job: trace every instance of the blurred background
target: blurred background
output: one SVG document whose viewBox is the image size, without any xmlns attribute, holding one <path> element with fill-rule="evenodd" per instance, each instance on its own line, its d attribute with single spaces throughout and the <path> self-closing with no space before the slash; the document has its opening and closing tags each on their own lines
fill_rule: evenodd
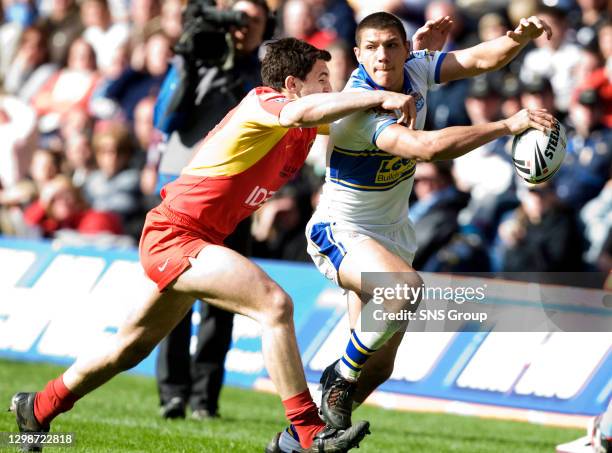
<svg viewBox="0 0 612 453">
<path fill-rule="evenodd" d="M 437 86 L 429 95 L 427 129 L 494 121 L 512 114 L 522 107 L 544 107 L 555 113 L 568 129 L 568 152 L 564 166 L 550 184 L 528 190 L 517 183 L 509 154 L 510 137 L 497 140 L 451 163 L 421 164 L 416 176 L 411 213 L 419 238 L 419 251 L 414 265 L 421 270 L 577 271 L 598 269 L 608 273 L 612 262 L 611 214 L 612 28 L 607 0 L 515 1 L 403 1 L 290 0 L 268 2 L 272 24 L 263 9 L 248 1 L 219 2 L 221 8 L 242 10 L 249 14 L 250 25 L 232 33 L 238 50 L 239 95 L 258 84 L 258 60 L 244 64 L 241 55 L 257 56 L 264 37 L 296 36 L 331 52 L 332 87 L 340 91 L 356 63 L 352 51 L 356 21 L 375 10 L 387 10 L 403 19 L 409 37 L 425 20 L 449 14 L 455 22 L 444 50 L 461 48 L 502 35 L 521 18 L 537 13 L 551 25 L 554 35 L 550 41 L 540 37 L 505 69 L 485 77 Z M 174 46 L 182 33 L 182 0 L 3 0 L 0 12 L 0 136 L 0 232 L 6 236 L 74 239 L 76 233 L 86 234 L 87 241 L 114 241 L 123 246 L 137 244 L 145 213 L 158 202 L 157 190 L 161 140 L 152 123 L 154 103 L 171 61 Z M 303 228 L 313 208 L 324 175 L 326 140 L 318 139 L 300 176 L 255 215 L 251 227 L 253 257 L 308 261 Z M 193 143 L 206 135 L 197 129 Z"/>
</svg>

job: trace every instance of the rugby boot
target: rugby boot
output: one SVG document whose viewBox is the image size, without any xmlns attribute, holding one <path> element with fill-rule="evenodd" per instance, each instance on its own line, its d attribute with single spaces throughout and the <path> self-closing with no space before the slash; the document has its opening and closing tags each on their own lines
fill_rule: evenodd
<svg viewBox="0 0 612 453">
<path fill-rule="evenodd" d="M 358 448 L 361 441 L 369 432 L 369 422 L 365 421 L 359 421 L 353 426 L 346 430 L 340 430 L 327 426 L 314 437 L 312 446 L 306 450 L 302 448 L 297 437 L 297 433 L 290 427 L 279 433 L 270 441 L 265 450 L 265 453 L 344 453 L 353 448 Z"/>
<path fill-rule="evenodd" d="M 21 433 L 41 433 L 48 432 L 50 428 L 49 424 L 45 425 L 40 424 L 36 419 L 34 415 L 34 402 L 36 393 L 31 393 L 19 392 L 12 397 L 10 411 L 15 413 L 17 425 Z M 42 451 L 42 446 L 39 444 L 21 444 L 21 451 Z"/>
<path fill-rule="evenodd" d="M 328 425 L 339 430 L 347 430 L 351 425 L 351 418 L 353 399 L 357 383 L 346 379 L 335 370 L 336 361 L 324 370 L 320 380 L 322 387 L 322 399 L 320 408 L 322 417 Z"/>
<path fill-rule="evenodd" d="M 353 448 L 358 448 L 361 441 L 366 435 L 370 434 L 369 427 L 369 422 L 365 421 L 359 421 L 345 430 L 340 430 L 327 425 L 323 430 L 315 435 L 313 442 L 310 448 L 301 450 L 305 453 L 344 453 Z"/>
</svg>

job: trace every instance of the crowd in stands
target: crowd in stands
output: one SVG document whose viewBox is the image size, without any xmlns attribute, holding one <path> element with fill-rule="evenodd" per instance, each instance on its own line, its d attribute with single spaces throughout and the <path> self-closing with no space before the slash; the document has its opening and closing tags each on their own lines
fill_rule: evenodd
<svg viewBox="0 0 612 453">
<path fill-rule="evenodd" d="M 356 23 L 372 11 L 387 10 L 402 18 L 409 36 L 428 19 L 450 15 L 454 24 L 444 50 L 452 51 L 503 35 L 523 17 L 537 14 L 552 26 L 552 40 L 541 37 L 505 69 L 484 77 L 437 86 L 428 97 L 427 129 L 489 122 L 508 116 L 525 107 L 549 109 L 567 127 L 567 156 L 559 173 L 548 183 L 532 186 L 518 180 L 510 157 L 511 137 L 496 140 L 453 162 L 420 163 L 416 170 L 410 216 L 416 227 L 419 250 L 414 262 L 417 270 L 444 271 L 561 271 L 600 270 L 608 273 L 612 267 L 612 5 L 608 0 L 494 0 L 417 1 L 410 0 L 269 0 L 277 22 L 275 36 L 294 36 L 331 52 L 332 88 L 340 91 L 357 63 L 352 52 Z M 136 245 L 146 212 L 159 201 L 156 187 L 159 135 L 152 124 L 155 101 L 182 30 L 183 0 L 0 0 L 0 232 L 4 235 L 53 238 L 66 229 L 90 237 L 119 237 L 118 243 Z M 253 256 L 308 261 L 303 230 L 316 203 L 325 170 L 326 139 L 317 139 L 306 166 L 295 180 L 255 214 L 252 222 Z M 219 7 L 229 7 L 237 1 L 224 0 Z"/>
</svg>

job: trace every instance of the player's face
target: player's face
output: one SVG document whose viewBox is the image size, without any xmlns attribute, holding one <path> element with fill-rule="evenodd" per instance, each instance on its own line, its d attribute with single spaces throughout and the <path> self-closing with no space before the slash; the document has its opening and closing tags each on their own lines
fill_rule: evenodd
<svg viewBox="0 0 612 453">
<path fill-rule="evenodd" d="M 306 76 L 305 80 L 300 81 L 301 85 L 299 92 L 299 96 L 304 96 L 309 94 L 322 93 L 327 93 L 331 92 L 330 73 L 325 61 L 321 60 L 317 60 L 312 69 Z"/>
<path fill-rule="evenodd" d="M 367 72 L 374 82 L 388 90 L 400 92 L 403 86 L 403 74 L 404 64 L 409 54 L 409 47 L 407 42 L 402 40 L 400 33 L 392 28 L 379 30 L 377 29 L 365 29 L 361 31 L 359 46 L 355 48 L 355 52 L 357 59 L 365 68 Z"/>
</svg>

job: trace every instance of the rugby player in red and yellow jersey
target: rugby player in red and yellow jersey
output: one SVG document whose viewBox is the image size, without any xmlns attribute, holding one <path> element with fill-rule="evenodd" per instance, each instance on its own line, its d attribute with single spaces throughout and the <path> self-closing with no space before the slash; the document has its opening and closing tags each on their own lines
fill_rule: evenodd
<svg viewBox="0 0 612 453">
<path fill-rule="evenodd" d="M 11 404 L 21 431 L 46 431 L 54 417 L 70 409 L 77 400 L 106 382 L 120 372 L 129 369 L 145 358 L 185 315 L 196 299 L 202 299 L 220 308 L 251 317 L 262 325 L 262 346 L 266 368 L 283 402 L 287 417 L 298 433 L 302 448 L 308 451 L 345 451 L 357 445 L 368 432 L 368 422 L 360 422 L 345 430 L 335 430 L 324 425 L 308 390 L 294 332 L 291 298 L 257 266 L 246 258 L 224 246 L 224 239 L 240 221 L 252 213 L 300 169 L 317 132 L 317 127 L 357 111 L 375 108 L 400 111 L 400 123 L 416 116 L 414 101 L 410 96 L 383 90 L 358 93 L 331 93 L 328 68 L 329 54 L 299 40 L 288 38 L 270 44 L 262 64 L 262 80 L 266 86 L 251 91 L 204 140 L 190 163 L 179 178 L 162 190 L 162 203 L 148 214 L 140 243 L 141 261 L 147 275 L 158 287 L 152 287 L 151 297 L 140 305 L 123 325 L 107 350 L 92 356 L 82 356 L 63 374 L 48 383 L 43 391 L 34 393 L 16 393 Z"/>
</svg>

